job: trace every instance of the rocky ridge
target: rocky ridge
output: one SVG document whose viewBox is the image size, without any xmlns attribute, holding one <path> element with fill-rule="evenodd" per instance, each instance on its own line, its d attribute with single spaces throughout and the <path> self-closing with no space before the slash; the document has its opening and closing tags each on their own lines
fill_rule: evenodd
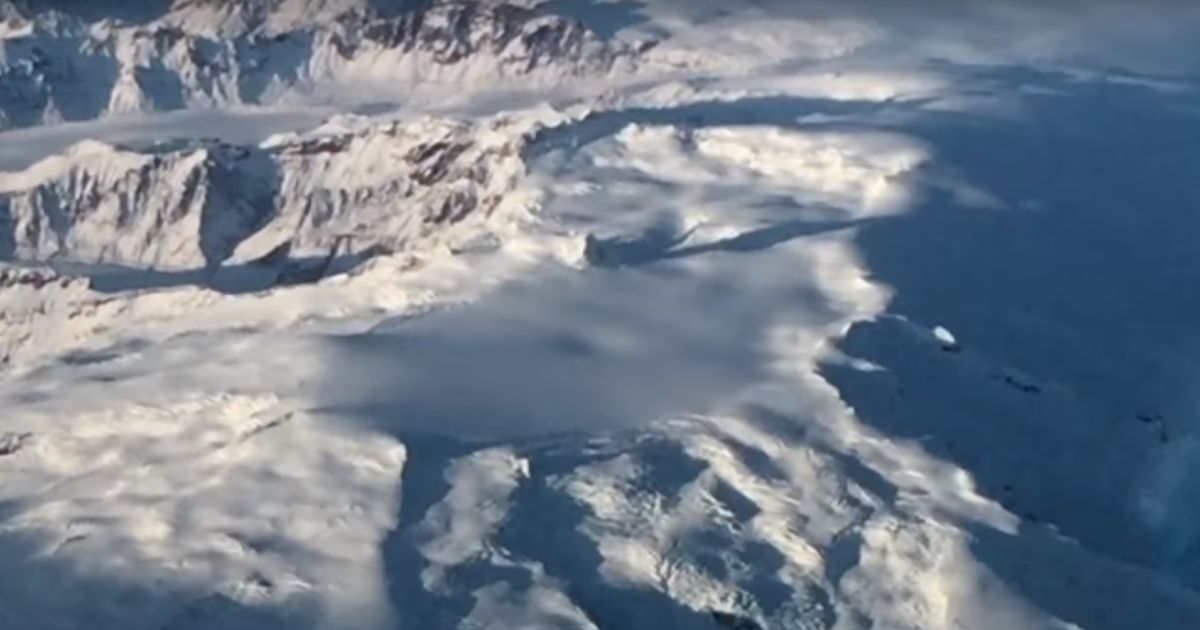
<svg viewBox="0 0 1200 630">
<path fill-rule="evenodd" d="M 387 11 L 351 3 L 272 3 L 259 0 L 234 3 L 181 1 L 157 19 L 137 24 L 110 19 L 94 22 L 56 10 L 31 13 L 10 2 L 0 8 L 0 129 L 98 118 L 127 113 L 238 105 L 272 104 L 307 98 L 366 100 L 376 92 L 398 97 L 449 85 L 467 91 L 493 86 L 507 78 L 522 77 L 523 84 L 554 83 L 585 75 L 601 75 L 635 58 L 641 47 L 602 39 L 579 22 L 533 6 L 472 0 L 439 0 Z M 333 14 L 330 20 L 288 18 L 313 12 Z"/>
</svg>

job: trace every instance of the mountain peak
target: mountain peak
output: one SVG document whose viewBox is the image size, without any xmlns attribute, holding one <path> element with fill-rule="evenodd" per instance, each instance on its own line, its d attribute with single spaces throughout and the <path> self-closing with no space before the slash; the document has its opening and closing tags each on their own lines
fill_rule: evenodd
<svg viewBox="0 0 1200 630">
<path fill-rule="evenodd" d="M 12 30 L 0 46 L 0 128 L 99 118 L 122 113 L 248 104 L 262 105 L 307 99 L 343 99 L 352 92 L 410 99 L 418 93 L 446 89 L 460 94 L 493 86 L 507 78 L 527 76 L 530 83 L 562 83 L 583 75 L 603 76 L 620 61 L 633 59 L 639 51 L 629 46 L 604 40 L 575 20 L 510 3 L 449 0 L 440 2 L 379 4 L 352 0 L 243 0 L 239 2 L 180 0 L 161 18 L 138 26 L 111 22 L 87 30 L 79 18 L 52 12 L 38 14 L 37 28 Z"/>
</svg>

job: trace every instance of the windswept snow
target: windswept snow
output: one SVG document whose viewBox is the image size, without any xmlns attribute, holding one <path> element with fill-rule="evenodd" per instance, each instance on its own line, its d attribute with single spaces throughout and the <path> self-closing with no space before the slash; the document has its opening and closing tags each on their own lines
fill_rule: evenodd
<svg viewBox="0 0 1200 630">
<path fill-rule="evenodd" d="M 0 496 L 0 629 L 538 628 L 739 630 L 982 629 L 1192 630 L 1200 617 L 1200 437 L 1195 389 L 1199 214 L 1200 95 L 1177 24 L 1151 9 L 1106 2 L 1069 23 L 1058 10 L 967 2 L 952 10 L 921 2 L 907 13 L 869 3 L 577 2 L 162 1 L 74 10 L 66 3 L 1 1 L 0 90 L 29 79 L 49 100 L 22 124 L 165 108 L 179 111 L 0 132 Z M 73 64 L 106 59 L 125 69 L 120 90 L 61 92 L 27 47 L 40 37 Z M 303 70 L 273 68 L 257 93 L 302 100 L 296 107 L 223 108 L 250 100 L 219 85 L 254 80 L 246 53 L 269 65 L 295 60 L 269 51 L 302 38 Z M 210 49 L 232 54 L 227 76 L 145 66 L 160 52 Z M 170 105 L 144 98 L 152 75 L 195 93 Z M 358 94 L 311 100 L 354 83 L 386 98 L 369 108 Z M 456 92 L 442 104 L 402 95 L 412 86 Z M 1131 45 L 1130 51 L 1099 50 L 1099 35 Z M 335 55 L 335 35 L 357 43 Z"/>
</svg>

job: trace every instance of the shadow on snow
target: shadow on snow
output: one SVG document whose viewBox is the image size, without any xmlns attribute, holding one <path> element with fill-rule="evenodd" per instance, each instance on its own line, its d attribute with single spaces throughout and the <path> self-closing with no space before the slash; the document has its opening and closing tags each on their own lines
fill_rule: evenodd
<svg viewBox="0 0 1200 630">
<path fill-rule="evenodd" d="M 930 189 L 912 213 L 862 226 L 856 239 L 873 278 L 896 291 L 889 311 L 927 328 L 941 324 L 954 333 L 964 350 L 959 354 L 921 343 L 903 320 L 888 318 L 857 324 L 840 344 L 842 351 L 885 368 L 867 373 L 836 363 L 822 370 L 863 422 L 892 437 L 918 440 L 927 450 L 968 470 L 980 491 L 1025 518 L 1021 536 L 1010 537 L 992 530 L 976 531 L 975 554 L 1029 600 L 1059 617 L 1088 628 L 1116 630 L 1151 623 L 1155 628 L 1189 628 L 1200 613 L 1200 487 L 1193 481 L 1200 472 L 1195 394 L 1200 367 L 1200 257 L 1200 117 L 1195 94 L 1164 94 L 1153 88 L 1103 80 L 1085 81 L 1018 68 L 968 71 L 990 90 L 1020 95 L 1017 117 L 940 113 L 924 116 L 902 130 L 930 143 L 939 163 L 1000 201 L 996 209 L 964 208 L 945 193 Z"/>
</svg>

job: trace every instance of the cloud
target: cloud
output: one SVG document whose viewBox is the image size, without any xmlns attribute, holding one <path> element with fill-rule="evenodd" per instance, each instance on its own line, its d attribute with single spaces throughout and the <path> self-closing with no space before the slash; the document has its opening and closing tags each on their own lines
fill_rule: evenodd
<svg viewBox="0 0 1200 630">
<path fill-rule="evenodd" d="M 1200 48 L 1193 43 L 1200 21 L 1200 5 L 1182 0 L 1139 1 L 1127 0 L 1061 0 L 1054 2 L 1027 0 L 911 0 L 904 2 L 880 0 L 759 0 L 731 9 L 730 3 L 716 0 L 651 0 L 646 9 L 662 16 L 673 16 L 682 22 L 752 20 L 779 24 L 786 19 L 805 26 L 804 33 L 824 25 L 827 34 L 847 33 L 844 53 L 903 63 L 930 57 L 980 63 L 1038 63 L 1056 62 L 1092 66 L 1117 66 L 1136 71 L 1178 74 L 1200 72 Z M 736 29 L 723 29 L 732 37 L 736 37 Z M 827 45 L 821 50 L 836 50 L 837 46 Z M 709 42 L 715 50 L 721 42 Z"/>
</svg>

